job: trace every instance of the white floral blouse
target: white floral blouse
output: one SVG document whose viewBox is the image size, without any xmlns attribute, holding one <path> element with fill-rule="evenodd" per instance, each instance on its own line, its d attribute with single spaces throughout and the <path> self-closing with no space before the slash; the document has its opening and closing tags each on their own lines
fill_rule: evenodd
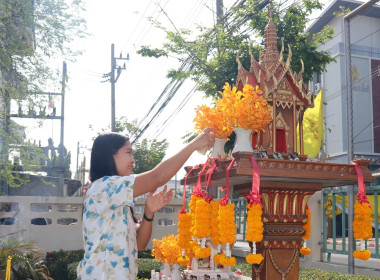
<svg viewBox="0 0 380 280">
<path fill-rule="evenodd" d="M 136 227 L 132 217 L 130 207 L 134 207 L 133 188 L 135 175 L 125 176 L 126 177 L 114 176 L 101 178 L 92 183 L 85 196 L 83 215 L 83 223 L 84 257 L 77 267 L 77 279 L 85 280 L 86 279 L 136 279 L 137 271 L 137 256 L 136 233 Z"/>
</svg>

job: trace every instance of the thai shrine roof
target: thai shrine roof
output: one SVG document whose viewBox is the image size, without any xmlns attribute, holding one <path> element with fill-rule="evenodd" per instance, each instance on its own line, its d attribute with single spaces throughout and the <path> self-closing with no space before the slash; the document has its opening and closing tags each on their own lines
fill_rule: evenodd
<svg viewBox="0 0 380 280">
<path fill-rule="evenodd" d="M 306 107 L 310 107 L 313 106 L 313 102 L 312 95 L 307 86 L 303 81 L 302 76 L 304 69 L 303 63 L 301 59 L 302 68 L 300 72 L 296 73 L 291 70 L 290 64 L 292 57 L 291 47 L 288 45 L 288 56 L 285 62 L 283 61 L 284 43 L 282 41 L 282 48 L 280 53 L 278 52 L 277 45 L 277 29 L 270 16 L 268 23 L 265 29 L 265 47 L 263 52 L 259 57 L 259 61 L 256 60 L 252 53 L 250 45 L 249 53 L 251 57 L 251 65 L 248 72 L 242 65 L 239 58 L 240 50 L 237 55 L 238 71 L 236 86 L 240 89 L 246 84 L 249 84 L 253 86 L 259 85 L 259 87 L 263 92 L 265 97 L 268 101 L 272 100 L 273 93 L 277 90 L 285 89 L 284 87 L 286 83 L 287 85 L 296 96 L 299 103 Z"/>
</svg>

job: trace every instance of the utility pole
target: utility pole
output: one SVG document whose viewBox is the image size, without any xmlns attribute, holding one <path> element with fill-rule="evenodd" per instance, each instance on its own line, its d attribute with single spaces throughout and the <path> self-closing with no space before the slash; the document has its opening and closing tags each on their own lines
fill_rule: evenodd
<svg viewBox="0 0 380 280">
<path fill-rule="evenodd" d="M 353 113 L 352 90 L 351 61 L 351 51 L 350 28 L 350 22 L 352 18 L 358 15 L 365 10 L 373 6 L 378 0 L 371 0 L 364 3 L 344 17 L 345 46 L 346 77 L 347 99 L 347 117 L 348 127 L 347 131 L 348 149 L 347 153 L 348 163 L 352 162 L 353 156 L 354 145 L 353 140 Z M 348 273 L 353 274 L 355 273 L 355 267 L 353 255 L 354 249 L 354 243 L 353 228 L 352 224 L 354 219 L 353 211 L 354 207 L 354 186 L 352 185 L 348 187 L 348 205 L 349 209 L 348 216 Z"/>
<path fill-rule="evenodd" d="M 103 75 L 103 77 L 105 77 L 110 76 L 109 80 L 111 84 L 111 131 L 114 132 L 116 131 L 115 120 L 115 85 L 121 73 L 121 71 L 126 69 L 126 65 L 124 62 L 123 67 L 119 66 L 117 66 L 117 60 L 129 60 L 129 55 L 128 53 L 126 58 L 123 58 L 121 53 L 120 52 L 120 57 L 115 57 L 114 52 L 114 44 L 111 44 L 111 72 L 108 74 Z M 115 76 L 115 70 L 117 70 L 117 75 L 115 79 Z"/>
<path fill-rule="evenodd" d="M 61 125 L 60 142 L 59 153 L 60 169 L 59 186 L 63 192 L 63 194 L 67 194 L 67 189 L 65 192 L 64 187 L 64 173 L 65 169 L 64 164 L 64 105 L 65 89 L 67 78 L 67 66 L 65 60 L 63 63 L 62 81 L 61 96 L 62 100 L 61 101 Z"/>
</svg>

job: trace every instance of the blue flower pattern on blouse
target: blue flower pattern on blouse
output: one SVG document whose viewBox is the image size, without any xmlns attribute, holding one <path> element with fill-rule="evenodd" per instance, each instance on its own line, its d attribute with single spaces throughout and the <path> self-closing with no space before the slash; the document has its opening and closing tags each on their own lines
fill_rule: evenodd
<svg viewBox="0 0 380 280">
<path fill-rule="evenodd" d="M 137 256 L 136 233 L 135 223 L 133 221 L 130 209 L 135 203 L 133 196 L 133 187 L 135 175 L 125 177 L 115 176 L 106 176 L 92 183 L 86 194 L 83 211 L 83 236 L 85 253 L 83 258 L 77 268 L 78 279 L 82 280 L 89 279 L 136 279 L 137 273 Z"/>
</svg>

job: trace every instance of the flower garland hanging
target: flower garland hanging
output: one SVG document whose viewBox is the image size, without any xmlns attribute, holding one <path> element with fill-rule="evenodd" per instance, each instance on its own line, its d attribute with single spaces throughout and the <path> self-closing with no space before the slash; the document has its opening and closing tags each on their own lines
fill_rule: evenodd
<svg viewBox="0 0 380 280">
<path fill-rule="evenodd" d="M 221 254 L 221 256 L 217 259 L 218 263 L 224 266 L 230 266 L 236 264 L 236 259 L 231 256 L 231 250 L 230 246 L 235 242 L 236 238 L 235 236 L 236 232 L 236 227 L 234 219 L 234 215 L 235 205 L 230 203 L 231 204 L 219 205 L 218 220 L 219 240 L 221 244 L 226 244 L 226 250 L 225 254 Z"/>
<path fill-rule="evenodd" d="M 192 219 L 190 213 L 185 213 L 185 212 L 178 215 L 179 222 L 178 223 L 178 244 L 181 248 L 185 249 L 190 248 L 190 244 L 189 243 L 191 239 L 192 236 L 190 231 Z"/>
<path fill-rule="evenodd" d="M 248 197 L 247 214 L 247 222 L 246 239 L 252 243 L 251 253 L 246 256 L 247 263 L 254 264 L 259 264 L 263 261 L 264 257 L 261 253 L 257 254 L 256 242 L 262 242 L 263 238 L 264 225 L 262 221 L 262 217 L 263 211 L 261 202 L 260 187 L 260 175 L 259 168 L 253 156 L 250 159 L 252 166 L 252 189 Z"/>
<path fill-rule="evenodd" d="M 305 232 L 302 236 L 303 240 L 304 238 L 304 243 L 302 248 L 300 249 L 300 253 L 304 255 L 308 255 L 311 253 L 311 249 L 306 247 L 308 246 L 307 245 L 306 240 L 310 238 L 311 234 L 311 211 L 309 205 L 306 205 L 307 222 L 303 225 Z"/>
<path fill-rule="evenodd" d="M 214 224 L 211 228 L 211 242 L 216 245 L 220 245 L 219 234 L 218 225 L 216 225 Z M 218 216 L 219 208 L 219 201 L 215 201 L 215 200 L 210 202 L 211 206 L 211 217 L 216 217 Z M 218 220 L 215 221 L 218 223 Z"/>
<path fill-rule="evenodd" d="M 353 226 L 354 238 L 360 241 L 360 246 L 359 250 L 354 251 L 353 254 L 354 258 L 356 258 L 364 260 L 368 260 L 371 256 L 371 252 L 365 249 L 365 240 L 366 240 L 372 237 L 371 209 L 371 206 L 366 196 L 366 189 L 363 178 L 363 175 L 358 162 L 351 162 L 355 165 L 355 169 L 358 176 L 358 186 L 357 201 L 354 205 L 354 217 Z"/>
<path fill-rule="evenodd" d="M 253 243 L 253 252 L 247 255 L 246 258 L 247 263 L 254 264 L 260 264 L 264 258 L 261 253 L 257 255 L 256 248 L 256 242 L 261 242 L 263 239 L 263 230 L 262 213 L 263 213 L 261 204 L 259 203 L 255 204 L 248 204 L 247 209 L 248 207 L 247 218 L 247 222 L 246 239 Z"/>
<path fill-rule="evenodd" d="M 193 236 L 194 236 L 195 228 L 195 219 L 196 207 L 196 203 L 197 201 L 202 199 L 202 197 L 192 194 L 191 197 L 189 204 L 190 213 L 191 217 L 191 226 L 190 231 Z"/>
<path fill-rule="evenodd" d="M 195 213 L 194 217 L 195 219 L 193 236 L 200 241 L 201 245 L 195 246 L 193 249 L 195 256 L 199 259 L 205 258 L 211 256 L 211 248 L 208 246 L 206 246 L 206 237 L 210 236 L 211 229 L 210 226 L 211 222 L 210 218 L 211 210 L 211 204 L 203 199 L 200 199 L 196 201 Z"/>
</svg>

